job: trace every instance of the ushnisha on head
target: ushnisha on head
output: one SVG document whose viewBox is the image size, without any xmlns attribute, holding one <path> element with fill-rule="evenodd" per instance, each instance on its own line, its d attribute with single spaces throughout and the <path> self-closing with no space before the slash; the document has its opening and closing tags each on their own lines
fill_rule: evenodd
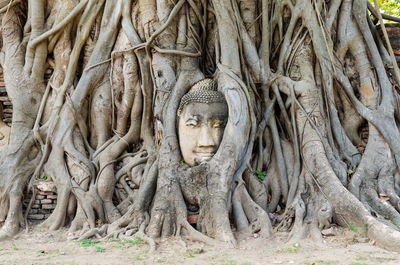
<svg viewBox="0 0 400 265">
<path fill-rule="evenodd" d="M 217 83 L 211 79 L 203 79 L 192 86 L 188 93 L 183 96 L 180 103 L 177 114 L 178 118 L 178 133 L 181 152 L 185 163 L 191 166 L 197 165 L 203 162 L 211 159 L 216 152 L 222 140 L 224 130 L 228 117 L 228 107 L 223 94 L 217 90 Z"/>
</svg>

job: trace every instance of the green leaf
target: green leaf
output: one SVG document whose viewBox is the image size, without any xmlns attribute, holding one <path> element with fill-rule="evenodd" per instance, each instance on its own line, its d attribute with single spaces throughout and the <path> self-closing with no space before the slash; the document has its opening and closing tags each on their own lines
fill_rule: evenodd
<svg viewBox="0 0 400 265">
<path fill-rule="evenodd" d="M 389 15 L 396 16 L 400 16 L 400 1 L 398 0 L 377 0 L 379 7 L 381 10 L 381 12 Z M 369 2 L 373 3 L 374 2 L 373 0 L 369 0 Z M 387 22 L 386 20 L 385 23 Z"/>
<path fill-rule="evenodd" d="M 257 176 L 260 180 L 264 180 L 266 175 L 265 173 L 258 170 L 255 171 L 255 172 Z"/>
<path fill-rule="evenodd" d="M 188 252 L 188 256 L 192 258 L 196 257 L 192 254 L 190 253 L 192 252 Z"/>
<path fill-rule="evenodd" d="M 43 176 L 42 179 L 43 181 L 44 179 L 44 181 L 48 179 L 48 177 L 47 176 Z"/>
<path fill-rule="evenodd" d="M 351 175 L 355 172 L 351 169 L 348 169 L 347 172 L 350 176 Z"/>
<path fill-rule="evenodd" d="M 96 248 L 96 252 L 105 252 L 105 248 L 98 246 L 94 247 Z"/>
<path fill-rule="evenodd" d="M 355 232 L 359 232 L 359 231 L 358 227 L 354 224 L 350 224 L 349 227 L 349 229 Z"/>
</svg>

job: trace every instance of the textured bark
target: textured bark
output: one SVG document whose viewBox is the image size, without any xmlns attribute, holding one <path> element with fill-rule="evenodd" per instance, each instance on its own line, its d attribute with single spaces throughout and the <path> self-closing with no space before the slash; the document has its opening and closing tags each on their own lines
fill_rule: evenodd
<svg viewBox="0 0 400 265">
<path fill-rule="evenodd" d="M 69 224 L 71 238 L 142 237 L 155 249 L 154 238 L 175 235 L 210 243 L 219 240 L 234 247 L 238 239 L 256 233 L 266 238 L 272 236 L 273 228 L 290 231 L 291 240 L 296 241 L 310 237 L 316 242 L 322 242 L 320 230 L 329 227 L 333 221 L 341 225 L 366 227 L 366 235 L 385 248 L 399 251 L 400 194 L 399 171 L 400 160 L 399 99 L 397 88 L 395 58 L 370 16 L 379 14 L 364 0 L 260 0 L 256 1 L 204 0 L 171 1 L 91 0 L 41 1 L 4 1 L 0 3 L 2 22 L 1 62 L 7 93 L 13 105 L 11 129 L 2 121 L 3 113 L 0 105 L 0 218 L 0 239 L 12 237 L 25 225 L 21 203 L 24 189 L 31 191 L 33 182 L 46 176 L 56 184 L 58 205 L 42 226 L 53 230 Z M 194 84 L 205 78 L 213 78 L 227 101 L 229 116 L 218 151 L 210 160 L 191 167 L 185 164 L 179 148 L 176 117 L 181 98 Z M 359 135 L 363 126 L 369 129 L 368 143 Z M 191 220 L 197 220 L 196 230 L 187 219 L 192 214 Z M 51 73 L 50 79 L 45 78 L 46 69 Z"/>
</svg>

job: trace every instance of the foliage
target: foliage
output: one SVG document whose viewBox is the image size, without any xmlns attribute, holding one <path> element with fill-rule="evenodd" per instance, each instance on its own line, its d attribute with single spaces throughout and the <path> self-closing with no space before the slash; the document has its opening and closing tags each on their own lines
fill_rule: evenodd
<svg viewBox="0 0 400 265">
<path fill-rule="evenodd" d="M 377 0 L 379 7 L 381 11 L 382 12 L 388 15 L 397 16 L 399 17 L 400 15 L 400 0 Z M 372 3 L 374 3 L 374 1 L 372 0 L 368 0 Z"/>
<path fill-rule="evenodd" d="M 255 172 L 257 176 L 260 180 L 264 180 L 266 175 L 265 173 L 258 170 L 255 171 Z"/>
</svg>

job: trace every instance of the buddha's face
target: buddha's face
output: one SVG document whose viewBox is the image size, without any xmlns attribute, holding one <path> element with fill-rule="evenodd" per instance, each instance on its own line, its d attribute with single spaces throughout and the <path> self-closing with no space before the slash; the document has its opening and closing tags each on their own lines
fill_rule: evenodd
<svg viewBox="0 0 400 265">
<path fill-rule="evenodd" d="M 197 165 L 212 158 L 216 152 L 222 140 L 224 130 L 228 116 L 228 109 L 226 103 L 188 103 L 183 109 L 179 118 L 178 125 L 178 131 L 180 147 L 184 161 L 190 166 Z"/>
</svg>

